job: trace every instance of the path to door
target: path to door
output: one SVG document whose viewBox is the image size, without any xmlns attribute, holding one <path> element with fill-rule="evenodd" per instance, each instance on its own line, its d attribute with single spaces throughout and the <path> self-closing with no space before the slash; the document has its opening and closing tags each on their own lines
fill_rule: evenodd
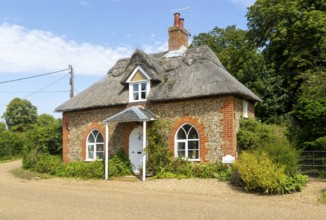
<svg viewBox="0 0 326 220">
<path fill-rule="evenodd" d="M 325 219 L 326 213 L 326 205 L 318 204 L 317 199 L 320 190 L 326 187 L 326 182 L 310 182 L 302 193 L 284 196 L 262 196 L 240 192 L 231 188 L 228 184 L 219 182 L 215 180 L 160 180 L 141 182 L 109 181 L 100 180 L 94 181 L 81 181 L 65 179 L 33 180 L 22 180 L 11 175 L 8 171 L 21 165 L 21 161 L 0 164 L 0 220 L 23 219 L 112 219 Z"/>
</svg>

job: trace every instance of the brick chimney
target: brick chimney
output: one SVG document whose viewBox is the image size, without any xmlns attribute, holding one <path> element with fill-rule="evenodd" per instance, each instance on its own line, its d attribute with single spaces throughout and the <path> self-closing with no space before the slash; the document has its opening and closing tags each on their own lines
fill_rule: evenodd
<svg viewBox="0 0 326 220">
<path fill-rule="evenodd" d="M 169 31 L 168 47 L 169 51 L 174 51 L 180 49 L 180 48 L 183 44 L 185 47 L 188 47 L 188 38 L 190 34 L 189 33 L 184 27 L 184 19 L 182 18 L 180 18 L 180 13 L 175 13 L 174 16 L 174 26 L 170 27 L 169 26 L 168 33 Z"/>
</svg>

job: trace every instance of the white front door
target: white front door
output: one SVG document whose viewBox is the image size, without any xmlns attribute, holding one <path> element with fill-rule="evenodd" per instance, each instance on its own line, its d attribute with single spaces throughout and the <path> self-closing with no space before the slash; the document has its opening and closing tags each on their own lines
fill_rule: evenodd
<svg viewBox="0 0 326 220">
<path fill-rule="evenodd" d="M 132 169 L 135 174 L 139 174 L 140 170 L 138 170 L 142 167 L 143 151 L 143 129 L 140 125 L 139 127 L 134 128 L 129 137 L 129 158 L 131 162 L 132 166 Z"/>
</svg>

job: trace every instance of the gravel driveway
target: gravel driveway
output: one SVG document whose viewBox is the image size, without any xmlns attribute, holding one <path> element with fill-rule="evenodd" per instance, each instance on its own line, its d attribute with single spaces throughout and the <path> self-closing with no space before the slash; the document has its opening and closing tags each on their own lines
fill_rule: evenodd
<svg viewBox="0 0 326 220">
<path fill-rule="evenodd" d="M 99 180 L 93 181 L 86 181 L 66 179 L 30 180 L 23 180 L 13 176 L 8 171 L 22 165 L 20 161 L 0 164 L 0 219 L 80 219 L 212 219 L 326 219 L 326 205 L 319 204 L 317 200 L 322 189 L 326 188 L 326 182 L 320 181 L 310 181 L 302 193 L 282 196 L 265 196 L 238 191 L 227 184 L 212 179 L 208 180 L 191 179 L 185 180 L 155 180 L 144 182 L 110 181 Z"/>
</svg>

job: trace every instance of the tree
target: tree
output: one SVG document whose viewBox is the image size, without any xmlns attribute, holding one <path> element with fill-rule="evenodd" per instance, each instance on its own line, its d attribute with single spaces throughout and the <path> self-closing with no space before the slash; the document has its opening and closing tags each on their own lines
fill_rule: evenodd
<svg viewBox="0 0 326 220">
<path fill-rule="evenodd" d="M 298 101 L 298 91 L 303 81 L 303 75 L 308 71 L 312 72 L 317 71 L 321 67 L 325 67 L 326 61 L 326 4 L 324 0 L 293 0 L 289 1 L 279 0 L 257 0 L 249 9 L 247 14 L 249 34 L 250 40 L 263 50 L 263 54 L 269 69 L 272 69 L 275 77 L 279 77 L 282 86 L 276 90 L 282 98 L 278 104 L 280 106 L 278 114 L 283 114 L 292 110 L 293 106 Z"/>
<path fill-rule="evenodd" d="M 293 110 L 291 114 L 293 118 L 292 124 L 290 124 L 291 132 L 291 138 L 295 145 L 303 148 L 307 148 L 311 150 L 326 150 L 326 81 L 326 71 L 322 71 L 318 72 L 314 72 L 312 73 L 308 72 L 303 76 L 304 81 L 300 88 L 300 94 L 297 102 L 294 106 Z"/>
<path fill-rule="evenodd" d="M 30 101 L 18 98 L 16 98 L 11 101 L 7 107 L 7 108 L 2 117 L 3 119 L 4 117 L 7 126 L 9 130 L 16 132 L 23 132 L 28 130 L 29 129 L 36 123 L 37 119 L 37 109 Z"/>
<path fill-rule="evenodd" d="M 255 45 L 250 42 L 247 35 L 247 31 L 239 29 L 237 29 L 235 25 L 224 28 L 226 29 L 216 27 L 208 33 L 201 33 L 197 36 L 194 36 L 193 41 L 191 46 L 208 45 L 213 50 L 227 70 L 241 82 L 259 96 L 262 100 L 262 102 L 258 103 L 256 107 L 256 116 L 263 121 L 275 121 L 278 116 L 277 112 L 283 111 L 282 106 L 277 104 L 283 101 L 285 97 L 275 91 L 281 86 L 279 77 L 272 75 L 270 70 L 266 68 L 266 64 L 262 54 Z"/>
</svg>

